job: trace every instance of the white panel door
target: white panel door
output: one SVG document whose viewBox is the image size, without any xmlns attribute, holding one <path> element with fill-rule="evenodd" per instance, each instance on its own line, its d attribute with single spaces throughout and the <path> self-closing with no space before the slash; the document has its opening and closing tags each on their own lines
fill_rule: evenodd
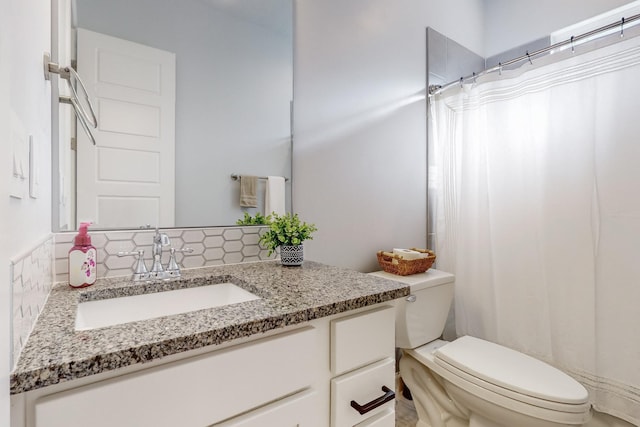
<svg viewBox="0 0 640 427">
<path fill-rule="evenodd" d="M 128 227 L 148 224 L 164 227 L 174 226 L 175 174 L 175 54 L 84 29 L 77 29 L 77 68 L 95 105 L 99 127 L 94 132 L 96 147 L 82 131 L 78 131 L 77 160 L 77 221 L 91 221 L 101 227 Z"/>
</svg>

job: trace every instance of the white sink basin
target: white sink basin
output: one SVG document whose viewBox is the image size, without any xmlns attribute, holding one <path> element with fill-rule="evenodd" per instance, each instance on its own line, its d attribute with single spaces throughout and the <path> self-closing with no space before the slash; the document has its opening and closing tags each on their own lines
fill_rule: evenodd
<svg viewBox="0 0 640 427">
<path fill-rule="evenodd" d="M 217 284 L 139 295 L 84 302 L 78 304 L 75 327 L 76 330 L 87 330 L 142 320 L 183 313 L 258 299 L 259 297 L 243 289 L 232 283 Z"/>
</svg>

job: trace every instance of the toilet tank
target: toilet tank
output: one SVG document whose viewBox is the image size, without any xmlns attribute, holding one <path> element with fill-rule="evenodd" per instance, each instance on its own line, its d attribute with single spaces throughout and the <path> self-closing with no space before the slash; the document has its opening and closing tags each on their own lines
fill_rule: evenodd
<svg viewBox="0 0 640 427">
<path fill-rule="evenodd" d="M 443 332 L 453 298 L 454 288 L 454 275 L 430 268 L 427 272 L 406 276 L 399 276 L 381 271 L 370 273 L 370 274 L 408 284 L 412 290 L 410 296 L 400 299 L 396 309 L 396 347 L 409 349 L 418 347 L 439 338 Z"/>
</svg>

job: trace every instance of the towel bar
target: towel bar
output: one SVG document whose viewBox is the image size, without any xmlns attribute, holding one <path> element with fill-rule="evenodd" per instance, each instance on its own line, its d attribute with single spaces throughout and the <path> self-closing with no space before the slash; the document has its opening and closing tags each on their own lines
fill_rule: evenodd
<svg viewBox="0 0 640 427">
<path fill-rule="evenodd" d="M 98 123 L 87 91 L 80 77 L 72 67 L 61 67 L 57 64 L 52 62 L 49 52 L 45 52 L 43 57 L 44 65 L 44 74 L 45 80 L 51 80 L 51 73 L 57 74 L 62 78 L 66 80 L 72 92 L 72 96 L 59 96 L 59 102 L 72 105 L 78 120 L 87 134 L 93 145 L 97 145 L 95 139 L 89 127 L 97 128 Z M 88 112 L 80 103 L 78 93 L 71 80 L 75 79 L 83 93 L 89 110 Z"/>
<path fill-rule="evenodd" d="M 242 175 L 236 174 L 231 174 L 231 179 L 235 181 L 236 180 L 238 180 L 241 176 Z M 268 177 L 260 176 L 256 178 L 264 180 L 268 179 Z M 290 179 L 285 177 L 285 181 L 290 181 L 288 180 Z"/>
</svg>

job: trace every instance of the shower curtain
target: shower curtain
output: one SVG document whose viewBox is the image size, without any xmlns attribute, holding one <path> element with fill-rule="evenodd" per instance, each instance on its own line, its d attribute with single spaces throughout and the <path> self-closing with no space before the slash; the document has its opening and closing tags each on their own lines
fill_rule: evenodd
<svg viewBox="0 0 640 427">
<path fill-rule="evenodd" d="M 540 59 L 509 76 L 506 72 L 465 87 L 449 90 L 433 98 L 430 106 L 433 156 L 430 161 L 430 191 L 435 193 L 435 225 L 438 268 L 456 274 L 455 310 L 457 334 L 484 338 L 524 352 L 551 363 L 575 377 L 588 389 L 595 408 L 640 426 L 640 36 L 583 54 L 559 53 L 563 60 Z"/>
</svg>

